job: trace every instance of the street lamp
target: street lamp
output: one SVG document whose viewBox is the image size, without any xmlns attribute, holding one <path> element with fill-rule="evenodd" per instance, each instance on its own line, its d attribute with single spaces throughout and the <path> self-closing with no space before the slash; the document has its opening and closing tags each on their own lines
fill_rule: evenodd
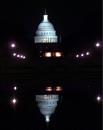
<svg viewBox="0 0 103 130">
<path fill-rule="evenodd" d="M 13 88 L 16 92 L 17 88 L 15 85 Z"/>
<path fill-rule="evenodd" d="M 81 57 L 84 57 L 84 54 L 82 52 Z"/>
<path fill-rule="evenodd" d="M 97 96 L 96 99 L 99 103 L 101 101 L 101 97 L 99 96 Z"/>
<path fill-rule="evenodd" d="M 89 54 L 90 56 L 90 52 L 86 52 L 87 57 Z"/>
<path fill-rule="evenodd" d="M 10 47 L 13 48 L 17 47 L 16 46 L 16 44 L 15 43 L 11 43 Z"/>
<path fill-rule="evenodd" d="M 26 59 L 26 56 L 22 56 L 23 59 Z"/>
<path fill-rule="evenodd" d="M 79 55 L 77 53 L 76 58 L 79 58 Z"/>
<path fill-rule="evenodd" d="M 52 87 L 46 87 L 46 91 L 51 92 L 52 91 Z"/>
<path fill-rule="evenodd" d="M 60 86 L 56 86 L 56 89 L 54 89 L 58 92 L 61 92 L 62 91 L 62 87 Z"/>
<path fill-rule="evenodd" d="M 100 43 L 98 41 L 95 45 L 97 48 L 100 47 Z"/>
<path fill-rule="evenodd" d="M 14 53 L 13 52 L 13 56 L 16 56 L 18 54 Z"/>
<path fill-rule="evenodd" d="M 21 56 L 18 54 L 17 57 L 18 58 Z"/>
<path fill-rule="evenodd" d="M 12 103 L 14 110 L 17 103 L 17 99 L 15 97 L 11 99 L 11 103 Z"/>
</svg>

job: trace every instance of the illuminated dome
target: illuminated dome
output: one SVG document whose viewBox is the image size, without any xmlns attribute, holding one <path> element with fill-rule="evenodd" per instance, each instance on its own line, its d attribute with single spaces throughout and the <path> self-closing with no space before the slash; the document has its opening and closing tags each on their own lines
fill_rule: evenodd
<svg viewBox="0 0 103 130">
<path fill-rule="evenodd" d="M 48 19 L 48 15 L 46 14 L 44 15 L 43 16 L 43 21 L 40 23 L 36 32 L 35 41 L 35 43 L 57 43 L 57 39 L 56 32 L 52 24 L 53 23 L 50 23 Z"/>
<path fill-rule="evenodd" d="M 50 118 L 53 113 L 54 113 L 57 106 L 57 102 L 59 101 L 59 95 L 52 94 L 54 95 L 50 94 L 48 95 L 36 95 L 36 101 L 38 102 L 38 106 L 40 110 L 40 112 L 44 115 L 45 119 L 45 120 L 47 123 L 50 122 Z"/>
</svg>

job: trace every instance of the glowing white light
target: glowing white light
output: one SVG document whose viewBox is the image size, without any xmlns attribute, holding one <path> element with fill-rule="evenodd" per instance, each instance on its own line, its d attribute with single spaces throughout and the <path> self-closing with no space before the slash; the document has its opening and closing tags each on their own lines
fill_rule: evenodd
<svg viewBox="0 0 103 130">
<path fill-rule="evenodd" d="M 82 53 L 81 56 L 82 57 L 85 55 Z"/>
<path fill-rule="evenodd" d="M 13 98 L 11 102 L 15 105 L 17 102 L 16 98 Z"/>
<path fill-rule="evenodd" d="M 13 89 L 16 91 L 17 89 L 16 85 Z"/>
<path fill-rule="evenodd" d="M 101 99 L 100 95 L 99 97 L 98 95 L 96 99 L 98 100 L 96 101 L 98 101 L 102 100 Z"/>
<path fill-rule="evenodd" d="M 18 54 L 14 53 L 13 52 L 13 56 L 16 56 Z"/>
<path fill-rule="evenodd" d="M 18 53 L 17 57 L 19 58 L 20 56 Z"/>
<path fill-rule="evenodd" d="M 100 47 L 100 43 L 98 41 L 95 46 L 98 47 Z"/>
<path fill-rule="evenodd" d="M 24 59 L 26 59 L 26 56 L 21 57 Z"/>
<path fill-rule="evenodd" d="M 51 52 L 46 52 L 45 55 L 45 57 L 51 57 Z"/>
<path fill-rule="evenodd" d="M 47 91 L 51 92 L 52 91 L 52 87 L 47 87 L 46 90 Z"/>
<path fill-rule="evenodd" d="M 90 55 L 90 52 L 86 52 L 86 55 Z"/>
<path fill-rule="evenodd" d="M 80 56 L 77 54 L 76 57 L 77 58 Z"/>
<path fill-rule="evenodd" d="M 44 118 L 46 118 L 46 122 L 50 122 L 50 117 L 48 115 Z"/>
<path fill-rule="evenodd" d="M 56 52 L 55 56 L 56 54 L 56 57 L 61 57 L 61 52 Z"/>
<path fill-rule="evenodd" d="M 15 48 L 16 47 L 15 43 L 12 43 L 11 46 L 11 48 Z"/>
<path fill-rule="evenodd" d="M 22 58 L 23 58 L 23 55 L 19 56 Z"/>
<path fill-rule="evenodd" d="M 62 91 L 62 90 L 61 86 L 57 86 L 56 89 L 56 91 L 59 91 L 57 92 L 61 91 Z"/>
<path fill-rule="evenodd" d="M 46 23 L 48 20 L 48 15 L 44 15 L 43 17 L 45 18 L 43 19 Z"/>
</svg>

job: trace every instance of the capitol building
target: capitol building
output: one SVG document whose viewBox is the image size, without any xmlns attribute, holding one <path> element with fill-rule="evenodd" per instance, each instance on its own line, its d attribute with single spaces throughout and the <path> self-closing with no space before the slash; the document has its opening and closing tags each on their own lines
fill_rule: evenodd
<svg viewBox="0 0 103 130">
<path fill-rule="evenodd" d="M 39 25 L 38 25 L 35 36 L 34 37 L 34 41 L 35 45 L 37 48 L 39 52 L 39 56 L 41 57 L 45 57 L 49 58 L 51 57 L 55 58 L 53 57 L 57 57 L 59 58 L 63 56 L 63 52 L 60 50 L 60 46 L 57 34 L 56 35 L 56 31 L 52 23 L 49 21 L 47 13 L 46 12 L 43 16 L 43 19 Z"/>
</svg>

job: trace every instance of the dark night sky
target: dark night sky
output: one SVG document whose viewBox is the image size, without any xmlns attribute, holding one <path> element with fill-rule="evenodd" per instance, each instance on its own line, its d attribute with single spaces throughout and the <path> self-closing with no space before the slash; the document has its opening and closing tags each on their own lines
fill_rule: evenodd
<svg viewBox="0 0 103 130">
<path fill-rule="evenodd" d="M 63 85 L 64 92 L 63 95 L 63 101 L 58 108 L 57 115 L 54 115 L 50 128 L 53 130 L 61 129 L 62 130 L 100 130 L 101 120 L 101 111 L 100 107 L 96 101 L 97 94 L 101 93 L 102 79 L 101 72 L 102 68 L 101 59 L 101 49 L 99 50 L 94 49 L 94 52 L 91 51 L 92 55 L 88 58 L 77 60 L 68 58 L 65 62 L 61 60 L 60 64 L 55 60 L 53 60 L 53 65 L 49 64 L 49 62 L 45 62 L 46 64 L 34 64 L 36 63 L 33 56 L 33 59 L 23 61 L 13 59 L 11 56 L 8 44 L 10 40 L 16 40 L 19 46 L 28 56 L 28 52 L 24 51 L 26 47 L 30 47 L 27 51 L 29 50 L 30 55 L 34 54 L 34 50 L 33 45 L 34 45 L 33 38 L 38 25 L 41 21 L 44 13 L 45 7 L 50 21 L 54 26 L 59 36 L 61 33 L 62 41 L 62 46 L 65 50 L 69 50 L 68 53 L 85 48 L 93 48 L 93 44 L 97 41 L 101 41 L 101 4 L 101 0 L 68 0 L 68 4 L 66 1 L 62 0 L 55 1 L 51 0 L 42 2 L 38 0 L 38 2 L 35 0 L 18 1 L 14 0 L 4 0 L 0 2 L 0 72 L 0 110 L 0 130 L 6 130 L 10 128 L 10 130 L 27 130 L 27 129 L 31 130 L 35 129 L 35 128 L 39 130 L 48 128 L 43 124 L 44 120 L 36 106 L 34 102 L 35 98 L 36 89 L 41 90 L 41 86 L 51 81 L 54 83 L 57 82 Z M 12 85 L 13 83 L 18 85 L 19 88 L 16 94 L 19 99 L 19 104 L 17 110 L 15 111 L 10 107 L 9 100 L 11 96 L 15 95 L 12 90 Z M 68 120 L 65 118 L 68 117 Z"/>
<path fill-rule="evenodd" d="M 36 1 L 32 0 L 22 2 L 18 1 L 13 1 L 9 0 L 11 1 L 5 1 L 0 3 L 0 29 L 1 41 L 5 41 L 11 38 L 15 40 L 15 39 L 25 43 L 26 44 L 31 44 L 32 41 L 33 43 L 33 37 L 37 28 L 38 25 L 42 19 L 42 16 L 46 7 L 47 11 L 50 21 L 52 22 L 56 29 L 59 35 L 60 34 L 61 34 L 63 43 L 65 43 L 65 45 L 63 46 L 74 48 L 75 46 L 78 47 L 82 47 L 91 46 L 90 44 L 97 40 L 100 40 L 101 36 L 100 15 L 101 6 L 100 5 L 100 0 L 88 0 L 68 1 L 68 3 L 64 1 L 55 1 L 47 2 L 45 1 L 44 3 L 39 1 L 36 4 Z"/>
</svg>

